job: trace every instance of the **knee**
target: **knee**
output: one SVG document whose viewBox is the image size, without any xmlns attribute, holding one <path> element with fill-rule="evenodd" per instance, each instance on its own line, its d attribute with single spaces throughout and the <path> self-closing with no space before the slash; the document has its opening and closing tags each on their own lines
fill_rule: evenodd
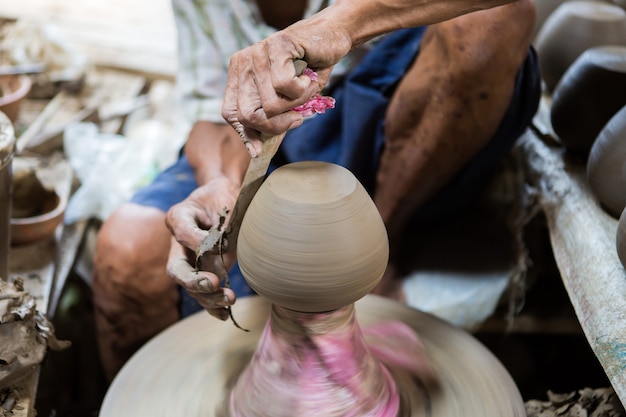
<svg viewBox="0 0 626 417">
<path fill-rule="evenodd" d="M 169 243 L 169 233 L 165 226 L 163 213 L 157 212 L 152 213 L 152 208 L 125 205 L 112 214 L 104 223 L 98 233 L 94 259 L 93 289 L 96 296 L 110 297 L 114 294 L 124 294 L 128 295 L 144 291 L 146 287 L 144 277 L 149 276 L 150 281 L 154 281 L 154 274 L 158 274 L 160 269 L 164 275 Z"/>
</svg>

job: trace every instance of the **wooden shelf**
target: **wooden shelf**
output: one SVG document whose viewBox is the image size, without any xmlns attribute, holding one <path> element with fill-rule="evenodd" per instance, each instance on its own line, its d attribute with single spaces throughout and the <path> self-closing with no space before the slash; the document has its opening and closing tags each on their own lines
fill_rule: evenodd
<svg viewBox="0 0 626 417">
<path fill-rule="evenodd" d="M 609 215 L 602 209 L 593 195 L 586 180 L 585 165 L 569 157 L 562 146 L 549 137 L 550 131 L 540 128 L 538 133 L 530 130 L 522 137 L 517 150 L 522 153 L 530 183 L 537 193 L 538 202 L 546 217 L 552 249 L 563 283 L 585 336 L 622 403 L 626 403 L 626 273 L 617 256 L 616 245 L 617 220 Z M 547 120 L 547 107 L 543 106 L 536 118 L 541 123 Z"/>
</svg>

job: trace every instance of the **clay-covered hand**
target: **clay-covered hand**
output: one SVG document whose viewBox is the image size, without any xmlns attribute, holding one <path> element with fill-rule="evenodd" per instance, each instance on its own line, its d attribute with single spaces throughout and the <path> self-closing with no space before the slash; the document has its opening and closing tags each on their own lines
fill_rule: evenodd
<svg viewBox="0 0 626 417">
<path fill-rule="evenodd" d="M 256 157 L 261 151 L 262 134 L 277 135 L 302 124 L 304 115 L 292 109 L 303 104 L 319 92 L 327 83 L 333 66 L 350 51 L 351 43 L 349 36 L 323 18 L 324 11 L 312 18 L 301 21 L 233 55 L 230 60 L 227 85 L 222 110 L 222 117 L 238 132 L 252 157 Z M 295 60 L 305 60 L 309 68 L 317 74 L 315 78 L 305 73 L 298 75 L 298 70 L 294 65 Z"/>
<path fill-rule="evenodd" d="M 167 214 L 166 223 L 173 235 L 171 248 L 168 260 L 167 270 L 169 277 L 179 284 L 212 315 L 224 321 L 229 317 L 227 308 L 235 303 L 235 294 L 231 289 L 219 287 L 235 260 L 235 248 L 230 248 L 226 253 L 206 253 L 200 259 L 196 259 L 196 250 L 200 247 L 210 228 L 224 227 L 229 219 L 229 215 L 239 191 L 239 186 L 225 177 L 219 177 L 193 191 L 187 199 L 172 207 Z"/>
</svg>

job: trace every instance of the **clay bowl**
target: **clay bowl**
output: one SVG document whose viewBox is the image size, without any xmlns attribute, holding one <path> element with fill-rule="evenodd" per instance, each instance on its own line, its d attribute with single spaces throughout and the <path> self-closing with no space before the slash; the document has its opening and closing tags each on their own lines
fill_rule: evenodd
<svg viewBox="0 0 626 417">
<path fill-rule="evenodd" d="M 536 14 L 534 34 L 535 38 L 545 22 L 552 13 L 563 3 L 570 0 L 543 0 L 535 2 Z"/>
<path fill-rule="evenodd" d="M 252 289 L 275 304 L 292 310 L 304 312 L 322 312 L 334 310 L 354 302 L 369 293 L 380 280 L 387 266 L 388 254 L 388 240 L 385 227 L 373 202 L 361 184 L 350 171 L 338 165 L 316 161 L 289 164 L 275 170 L 261 186 L 251 203 L 242 222 L 238 240 L 237 256 L 242 273 Z"/>
<path fill-rule="evenodd" d="M 553 129 L 563 144 L 569 151 L 586 159 L 595 140 L 604 126 L 626 103 L 626 46 L 606 46 L 591 48 L 585 51 L 568 69 L 554 91 L 550 113 L 550 117 Z"/>
<path fill-rule="evenodd" d="M 67 198 L 60 195 L 54 190 L 46 189 L 38 179 L 35 172 L 31 170 L 14 173 L 12 204 L 10 227 L 10 239 L 13 246 L 22 245 L 36 242 L 52 236 L 63 219 L 67 203 Z"/>
<path fill-rule="evenodd" d="M 626 269 L 626 208 L 622 213 L 619 219 L 617 231 L 616 236 L 616 243 L 618 255 L 622 265 Z"/>
<path fill-rule="evenodd" d="M 606 211 L 617 219 L 626 206 L 626 105 L 613 116 L 602 130 L 593 144 L 587 163 L 587 177 L 592 191 Z"/>
<path fill-rule="evenodd" d="M 67 201 L 54 192 L 46 201 L 43 209 L 43 213 L 38 215 L 22 218 L 11 218 L 11 245 L 20 245 L 32 243 L 45 239 L 53 235 L 59 225 L 62 223 Z"/>
<path fill-rule="evenodd" d="M 543 80 L 548 91 L 553 91 L 558 82 L 569 67 L 584 51 L 595 46 L 612 45 L 626 45 L 626 11 L 618 6 L 609 3 L 594 1 L 584 1 L 567 1 L 558 6 L 545 21 L 534 42 L 539 58 L 539 62 Z"/>
<path fill-rule="evenodd" d="M 19 115 L 21 104 L 30 91 L 32 84 L 31 79 L 25 75 L 13 75 L 9 76 L 0 76 L 0 111 L 6 115 L 12 123 L 15 123 Z"/>
</svg>

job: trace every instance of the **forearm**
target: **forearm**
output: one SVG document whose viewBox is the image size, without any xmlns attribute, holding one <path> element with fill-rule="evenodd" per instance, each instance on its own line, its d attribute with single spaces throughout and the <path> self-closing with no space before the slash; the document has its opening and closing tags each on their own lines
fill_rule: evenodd
<svg viewBox="0 0 626 417">
<path fill-rule="evenodd" d="M 428 25 L 440 22 L 475 11 L 489 8 L 517 1 L 518 0 L 338 0 L 337 2 L 312 18 L 318 20 L 321 25 L 328 25 L 338 32 L 346 34 L 351 41 L 353 48 L 362 44 L 375 37 L 397 29 Z"/>
<path fill-rule="evenodd" d="M 238 135 L 230 125 L 200 121 L 195 123 L 186 142 L 184 151 L 194 171 L 198 184 L 202 185 L 217 177 L 227 177 L 237 183 L 241 183 L 246 169 L 249 163 L 249 156 Z"/>
</svg>

